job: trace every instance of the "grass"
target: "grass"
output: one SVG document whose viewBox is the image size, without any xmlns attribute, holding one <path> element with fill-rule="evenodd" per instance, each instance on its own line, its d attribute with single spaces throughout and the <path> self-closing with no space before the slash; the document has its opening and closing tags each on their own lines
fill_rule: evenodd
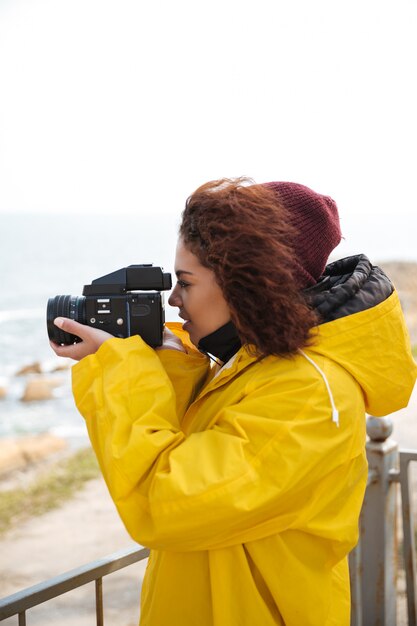
<svg viewBox="0 0 417 626">
<path fill-rule="evenodd" d="M 82 487 L 84 483 L 100 475 L 97 462 L 91 449 L 87 448 L 78 451 L 73 455 L 56 463 L 46 473 L 39 476 L 28 487 L 0 492 L 0 535 L 4 534 L 13 525 L 34 516 L 40 515 L 60 506 Z"/>
</svg>

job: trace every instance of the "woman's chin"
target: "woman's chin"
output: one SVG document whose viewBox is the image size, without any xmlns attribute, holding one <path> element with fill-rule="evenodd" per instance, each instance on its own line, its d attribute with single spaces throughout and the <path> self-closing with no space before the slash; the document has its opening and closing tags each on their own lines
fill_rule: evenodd
<svg viewBox="0 0 417 626">
<path fill-rule="evenodd" d="M 192 323 L 188 320 L 184 322 L 182 326 L 182 329 L 190 333 L 189 328 L 191 324 Z"/>
</svg>

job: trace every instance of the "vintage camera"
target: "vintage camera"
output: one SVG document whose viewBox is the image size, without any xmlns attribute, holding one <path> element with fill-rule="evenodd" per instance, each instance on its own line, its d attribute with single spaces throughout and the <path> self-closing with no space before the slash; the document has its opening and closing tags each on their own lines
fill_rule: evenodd
<svg viewBox="0 0 417 626">
<path fill-rule="evenodd" d="M 92 281 L 91 285 L 84 285 L 83 296 L 59 295 L 49 299 L 47 307 L 47 328 L 49 338 L 57 344 L 68 345 L 82 341 L 77 336 L 63 331 L 54 325 L 53 320 L 58 316 L 67 317 L 86 325 L 104 330 L 118 337 L 123 338 L 138 334 L 152 347 L 161 346 L 164 323 L 164 307 L 163 296 L 160 292 L 171 288 L 171 274 L 163 272 L 162 268 L 144 264 L 125 267 Z"/>
</svg>

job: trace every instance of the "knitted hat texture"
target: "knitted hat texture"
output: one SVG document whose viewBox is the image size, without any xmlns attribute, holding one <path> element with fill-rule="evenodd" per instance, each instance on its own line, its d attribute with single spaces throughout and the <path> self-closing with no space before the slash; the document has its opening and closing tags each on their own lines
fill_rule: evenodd
<svg viewBox="0 0 417 626">
<path fill-rule="evenodd" d="M 262 185 L 273 190 L 289 214 L 290 221 L 294 228 L 295 232 L 292 244 L 295 255 L 296 273 L 301 288 L 305 288 L 315 284 L 323 273 L 330 254 L 339 243 L 341 239 L 341 234 L 338 210 L 335 202 L 331 197 L 322 195 L 301 184 L 289 182 L 269 182 Z"/>
</svg>

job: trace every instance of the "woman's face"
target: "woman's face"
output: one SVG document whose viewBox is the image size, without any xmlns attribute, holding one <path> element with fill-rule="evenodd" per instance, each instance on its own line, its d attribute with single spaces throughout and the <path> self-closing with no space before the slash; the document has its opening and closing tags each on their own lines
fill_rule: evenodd
<svg viewBox="0 0 417 626">
<path fill-rule="evenodd" d="M 175 263 L 175 271 L 177 278 L 177 282 L 170 296 L 168 301 L 171 306 L 179 308 L 179 316 L 184 320 L 183 329 L 187 331 L 193 344 L 197 346 L 200 340 L 207 335 L 213 332 L 225 324 L 231 319 L 229 309 L 222 292 L 215 278 L 214 272 L 201 264 L 196 255 L 188 249 L 180 238 L 177 245 Z"/>
</svg>

